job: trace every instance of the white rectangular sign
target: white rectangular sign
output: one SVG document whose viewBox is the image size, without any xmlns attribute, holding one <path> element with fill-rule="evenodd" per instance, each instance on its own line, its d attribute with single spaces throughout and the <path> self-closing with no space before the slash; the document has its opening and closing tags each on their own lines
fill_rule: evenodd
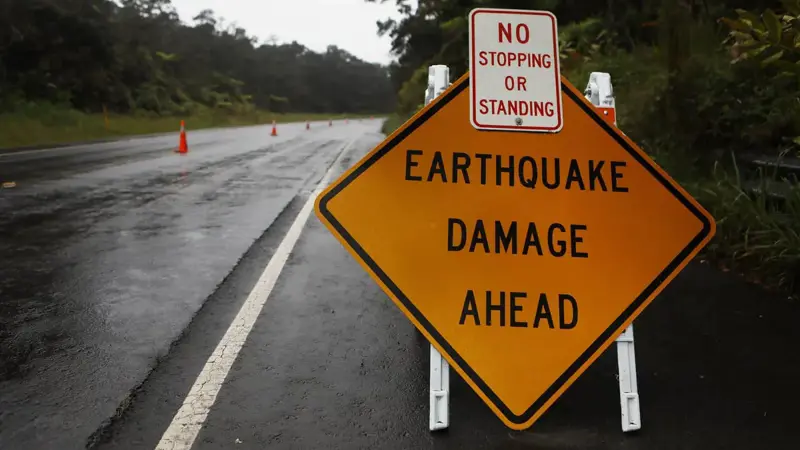
<svg viewBox="0 0 800 450">
<path fill-rule="evenodd" d="M 563 118 L 556 17 L 552 13 L 545 11 L 478 8 L 471 11 L 469 17 L 470 79 L 470 120 L 475 129 L 538 132 L 559 132 L 563 125 Z"/>
</svg>

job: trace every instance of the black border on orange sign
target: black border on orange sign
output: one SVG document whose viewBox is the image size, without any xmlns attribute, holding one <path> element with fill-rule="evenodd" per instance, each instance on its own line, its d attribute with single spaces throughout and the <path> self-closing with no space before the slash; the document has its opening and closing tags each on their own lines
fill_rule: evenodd
<svg viewBox="0 0 800 450">
<path fill-rule="evenodd" d="M 702 229 L 670 263 L 643 291 L 631 304 L 523 414 L 514 414 L 421 313 L 384 271 L 375 262 L 333 215 L 327 207 L 328 202 L 349 184 L 381 158 L 396 147 L 409 135 L 469 86 L 469 76 L 465 76 L 430 107 L 365 161 L 351 171 L 335 186 L 323 194 L 318 203 L 319 211 L 363 261 L 416 319 L 436 342 L 459 366 L 509 422 L 520 425 L 531 419 L 543 406 L 547 404 L 578 370 L 597 353 L 603 345 L 648 299 L 712 234 L 713 224 L 683 193 L 678 190 L 648 161 L 629 145 L 627 141 L 571 89 L 562 83 L 562 91 L 583 110 L 675 197 L 703 224 Z"/>
</svg>

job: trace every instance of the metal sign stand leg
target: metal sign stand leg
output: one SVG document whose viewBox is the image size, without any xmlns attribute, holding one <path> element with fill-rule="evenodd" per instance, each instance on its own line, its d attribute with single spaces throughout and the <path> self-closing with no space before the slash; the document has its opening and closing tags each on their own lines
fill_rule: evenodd
<svg viewBox="0 0 800 450">
<path fill-rule="evenodd" d="M 430 345 L 430 416 L 429 427 L 431 431 L 445 429 L 449 426 L 449 365 L 435 347 Z M 444 65 L 429 65 L 428 86 L 425 99 L 426 105 L 443 92 L 450 84 L 448 67 Z"/>
<path fill-rule="evenodd" d="M 640 404 L 638 391 L 633 326 L 631 325 L 617 338 L 618 374 L 621 413 L 621 424 L 623 433 L 639 430 L 641 426 Z M 616 125 L 615 99 L 609 73 L 593 72 L 590 76 L 589 82 L 584 93 L 587 99 L 605 114 L 612 113 Z"/>
</svg>

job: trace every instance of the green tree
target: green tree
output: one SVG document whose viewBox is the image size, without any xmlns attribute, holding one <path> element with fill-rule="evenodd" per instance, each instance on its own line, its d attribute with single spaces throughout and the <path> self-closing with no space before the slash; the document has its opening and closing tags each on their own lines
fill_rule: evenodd
<svg viewBox="0 0 800 450">
<path fill-rule="evenodd" d="M 261 43 L 236 24 L 223 24 L 210 9 L 199 13 L 191 26 L 181 23 L 170 0 L 122 0 L 118 3 L 110 0 L 0 0 L 0 112 L 13 110 L 25 102 L 61 103 L 84 111 L 97 112 L 105 107 L 118 112 L 142 110 L 160 114 L 186 113 L 201 107 L 248 111 L 254 107 L 269 108 L 275 98 L 286 98 L 280 105 L 288 112 L 382 112 L 393 109 L 395 91 L 391 86 L 388 67 L 365 62 L 342 50 L 332 48 L 320 55 L 295 42 L 278 45 Z"/>
</svg>

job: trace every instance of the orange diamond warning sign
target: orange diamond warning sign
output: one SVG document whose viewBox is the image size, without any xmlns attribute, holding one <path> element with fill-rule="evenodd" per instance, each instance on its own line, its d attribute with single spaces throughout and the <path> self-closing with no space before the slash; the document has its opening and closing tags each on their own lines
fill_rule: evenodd
<svg viewBox="0 0 800 450">
<path fill-rule="evenodd" d="M 479 131 L 470 124 L 469 76 L 465 75 L 340 177 L 317 198 L 316 213 L 325 224 L 407 316 L 489 406 L 512 429 L 526 429 L 575 381 L 711 238 L 716 228 L 712 217 L 639 148 L 601 116 L 566 79 L 562 79 L 563 129 L 557 134 Z"/>
</svg>

